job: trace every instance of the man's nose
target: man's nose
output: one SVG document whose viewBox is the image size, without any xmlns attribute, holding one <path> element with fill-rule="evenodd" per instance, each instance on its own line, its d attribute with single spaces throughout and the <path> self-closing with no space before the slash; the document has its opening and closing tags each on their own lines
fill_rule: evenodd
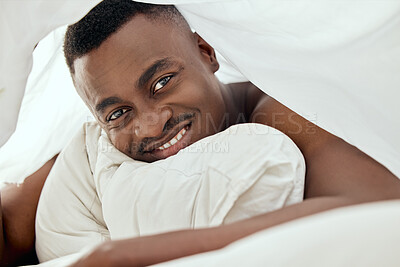
<svg viewBox="0 0 400 267">
<path fill-rule="evenodd" d="M 155 137 L 161 136 L 165 125 L 168 120 L 171 119 L 173 114 L 171 109 L 168 107 L 161 107 L 163 108 L 146 109 L 146 111 L 139 113 L 136 121 L 135 128 L 135 134 L 138 138 Z"/>
</svg>

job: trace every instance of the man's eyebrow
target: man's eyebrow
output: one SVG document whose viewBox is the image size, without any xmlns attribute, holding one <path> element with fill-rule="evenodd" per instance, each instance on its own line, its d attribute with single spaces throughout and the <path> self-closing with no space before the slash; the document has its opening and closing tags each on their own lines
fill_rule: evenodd
<svg viewBox="0 0 400 267">
<path fill-rule="evenodd" d="M 154 63 L 146 70 L 143 73 L 138 80 L 137 85 L 138 88 L 143 88 L 148 82 L 155 74 L 164 70 L 175 64 L 168 58 L 164 58 L 159 60 L 158 60 Z"/>
<path fill-rule="evenodd" d="M 115 104 L 123 102 L 123 100 L 121 98 L 117 97 L 109 97 L 104 99 L 99 103 L 97 104 L 95 108 L 97 112 L 102 113 L 104 112 L 107 107 Z"/>
</svg>

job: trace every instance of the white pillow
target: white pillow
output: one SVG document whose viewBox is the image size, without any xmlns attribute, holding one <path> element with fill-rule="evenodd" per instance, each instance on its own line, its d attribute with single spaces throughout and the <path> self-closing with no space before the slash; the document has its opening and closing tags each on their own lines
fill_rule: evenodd
<svg viewBox="0 0 400 267">
<path fill-rule="evenodd" d="M 104 218 L 112 238 L 121 238 L 159 233 L 181 229 L 213 226 L 236 221 L 278 209 L 291 204 L 300 202 L 303 198 L 305 167 L 303 157 L 299 150 L 289 138 L 277 130 L 261 124 L 238 124 L 220 133 L 201 140 L 182 150 L 175 156 L 150 164 L 134 161 L 112 147 L 108 138 L 104 134 L 99 140 L 99 149 L 104 152 L 99 153 L 94 175 L 99 195 L 102 203 Z"/>
<path fill-rule="evenodd" d="M 45 261 L 77 252 L 105 240 L 151 234 L 180 229 L 205 227 L 227 223 L 281 208 L 303 200 L 305 165 L 302 155 L 299 150 L 289 138 L 273 128 L 258 124 L 243 124 L 232 127 L 225 131 L 201 140 L 181 151 L 177 155 L 152 163 L 146 163 L 132 160 L 112 146 L 107 137 L 96 123 L 88 123 L 58 158 L 44 186 L 38 208 L 36 226 L 36 249 L 40 261 Z"/>
</svg>

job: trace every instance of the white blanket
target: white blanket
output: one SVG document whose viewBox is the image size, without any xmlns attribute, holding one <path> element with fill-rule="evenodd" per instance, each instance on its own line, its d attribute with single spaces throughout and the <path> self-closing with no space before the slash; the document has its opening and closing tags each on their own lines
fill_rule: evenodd
<svg viewBox="0 0 400 267">
<path fill-rule="evenodd" d="M 39 202 L 36 225 L 36 249 L 41 262 L 78 252 L 109 238 L 115 239 L 152 234 L 173 230 L 212 226 L 232 222 L 302 201 L 304 185 L 305 166 L 303 158 L 299 150 L 289 138 L 273 128 L 258 124 L 243 124 L 232 127 L 225 131 L 201 140 L 181 151 L 177 155 L 150 164 L 132 160 L 114 148 L 96 123 L 88 123 L 84 128 L 58 158 L 46 182 Z"/>
<path fill-rule="evenodd" d="M 400 25 L 400 0 L 368 1 L 361 0 L 345 1 L 322 0 L 318 1 L 302 0 L 294 1 L 266 0 L 147 0 L 145 2 L 176 4 L 193 28 L 197 31 L 246 77 L 267 93 L 293 110 L 328 131 L 342 138 L 366 153 L 400 177 L 400 122 L 400 115 L 398 107 L 400 80 L 400 36 L 398 32 Z M 100 0 L 69 1 L 65 0 L 21 0 L 17 1 L 0 1 L 0 145 L 8 138 L 14 127 L 30 66 L 33 47 L 45 34 L 63 23 L 73 23 Z M 66 138 L 55 139 L 44 153 L 32 153 L 41 149 L 39 137 L 26 142 L 26 132 L 40 133 L 36 124 L 37 116 L 32 116 L 30 131 L 23 128 L 7 149 L 0 149 L 0 179 L 10 181 L 20 181 L 39 167 L 66 144 Z M 71 121 L 78 121 L 76 109 L 68 109 L 64 103 L 58 112 L 49 112 L 39 120 L 47 121 L 48 125 L 60 118 L 75 118 Z M 54 132 L 53 136 L 62 136 L 67 132 L 75 131 L 76 124 L 68 123 L 57 129 L 50 127 Z M 58 83 L 48 83 L 48 90 L 60 91 L 59 85 L 72 82 L 57 78 Z M 31 163 L 23 167 L 19 163 L 22 157 Z M 42 136 L 49 137 L 47 129 L 43 128 Z M 44 80 L 39 86 L 44 91 L 46 84 Z M 43 71 L 55 67 L 48 63 Z M 27 150 L 26 143 L 35 148 Z M 53 98 L 41 102 L 53 102 Z M 39 89 L 36 98 L 41 96 Z"/>
</svg>

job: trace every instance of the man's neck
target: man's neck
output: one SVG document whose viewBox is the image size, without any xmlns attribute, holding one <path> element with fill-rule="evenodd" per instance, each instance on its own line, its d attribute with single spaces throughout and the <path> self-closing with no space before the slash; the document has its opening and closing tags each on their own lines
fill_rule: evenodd
<svg viewBox="0 0 400 267">
<path fill-rule="evenodd" d="M 226 113 L 228 117 L 228 123 L 227 127 L 235 124 L 249 122 L 250 117 L 260 98 L 265 94 L 256 87 L 250 82 L 240 82 L 242 83 L 223 84 L 221 83 L 222 93 L 226 107 Z"/>
</svg>

